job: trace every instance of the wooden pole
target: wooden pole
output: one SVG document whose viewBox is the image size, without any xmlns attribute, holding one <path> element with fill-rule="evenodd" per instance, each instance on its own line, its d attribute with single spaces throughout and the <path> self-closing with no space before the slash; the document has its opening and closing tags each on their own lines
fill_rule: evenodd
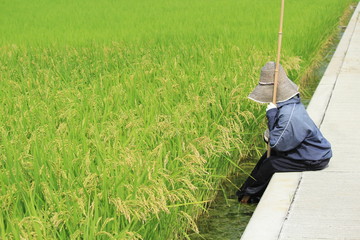
<svg viewBox="0 0 360 240">
<path fill-rule="evenodd" d="M 282 0 L 281 3 L 281 7 L 280 20 L 278 36 L 278 45 L 276 62 L 274 79 L 273 98 L 272 102 L 276 105 L 277 99 L 277 89 L 278 85 L 279 69 L 281 53 L 282 39 L 283 20 L 284 14 L 284 4 L 285 0 Z M 267 157 L 270 157 L 271 153 L 270 142 L 270 138 L 267 147 Z"/>
</svg>

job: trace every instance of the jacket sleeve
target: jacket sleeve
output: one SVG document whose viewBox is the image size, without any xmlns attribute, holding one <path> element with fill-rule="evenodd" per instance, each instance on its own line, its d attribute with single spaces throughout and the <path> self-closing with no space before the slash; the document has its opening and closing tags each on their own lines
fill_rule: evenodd
<svg viewBox="0 0 360 240">
<path fill-rule="evenodd" d="M 274 116 L 272 120 L 270 120 L 271 114 L 268 117 L 270 133 L 270 147 L 277 151 L 282 152 L 290 151 L 296 148 L 300 144 L 301 144 L 307 135 L 307 131 L 302 123 L 294 118 L 294 113 L 296 106 L 295 104 L 291 107 L 291 111 L 283 114 L 280 110 L 276 120 Z M 271 122 L 274 126 L 270 126 Z"/>
</svg>

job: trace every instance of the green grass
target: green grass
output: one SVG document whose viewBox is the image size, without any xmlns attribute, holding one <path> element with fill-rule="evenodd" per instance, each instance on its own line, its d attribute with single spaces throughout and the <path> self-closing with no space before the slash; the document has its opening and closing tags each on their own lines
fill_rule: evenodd
<svg viewBox="0 0 360 240">
<path fill-rule="evenodd" d="M 225 0 L 167 1 L 163 0 L 107 1 L 5 1 L 0 3 L 0 150 L 0 239 L 176 239 L 186 237 L 189 229 L 196 231 L 195 218 L 212 198 L 218 185 L 230 172 L 235 170 L 239 161 L 262 150 L 261 135 L 264 125 L 264 109 L 245 98 L 257 82 L 260 69 L 267 61 L 275 59 L 280 1 Z M 286 2 L 282 63 L 292 79 L 298 80 L 310 65 L 319 50 L 336 28 L 340 17 L 353 0 L 338 0 L 300 1 L 290 0 Z"/>
</svg>

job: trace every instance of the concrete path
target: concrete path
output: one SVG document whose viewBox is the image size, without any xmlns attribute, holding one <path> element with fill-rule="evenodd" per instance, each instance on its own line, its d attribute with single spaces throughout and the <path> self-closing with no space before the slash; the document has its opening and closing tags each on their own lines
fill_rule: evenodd
<svg viewBox="0 0 360 240">
<path fill-rule="evenodd" d="M 279 173 L 274 175 L 264 195 L 246 229 L 241 240 L 270 240 L 331 239 L 335 240 L 346 239 L 360 240 L 360 157 L 357 156 L 360 149 L 360 5 L 358 5 L 335 53 L 315 93 L 307 110 L 314 121 L 320 128 L 326 138 L 331 142 L 333 150 L 333 157 L 328 168 L 322 171 L 297 173 Z"/>
</svg>

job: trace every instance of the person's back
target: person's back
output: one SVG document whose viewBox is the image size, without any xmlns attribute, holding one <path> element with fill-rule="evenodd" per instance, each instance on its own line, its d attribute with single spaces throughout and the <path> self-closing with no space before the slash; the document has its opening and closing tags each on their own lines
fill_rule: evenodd
<svg viewBox="0 0 360 240">
<path fill-rule="evenodd" d="M 295 160 L 323 160 L 331 158 L 332 154 L 330 143 L 325 139 L 318 128 L 309 116 L 300 100 L 300 98 L 297 94 L 296 96 L 284 102 L 278 103 L 276 108 L 267 111 L 267 116 L 269 121 L 269 125 L 274 125 L 270 132 L 270 146 L 272 150 L 277 152 L 277 155 L 286 157 Z M 276 120 L 276 123 L 271 123 Z"/>
</svg>

